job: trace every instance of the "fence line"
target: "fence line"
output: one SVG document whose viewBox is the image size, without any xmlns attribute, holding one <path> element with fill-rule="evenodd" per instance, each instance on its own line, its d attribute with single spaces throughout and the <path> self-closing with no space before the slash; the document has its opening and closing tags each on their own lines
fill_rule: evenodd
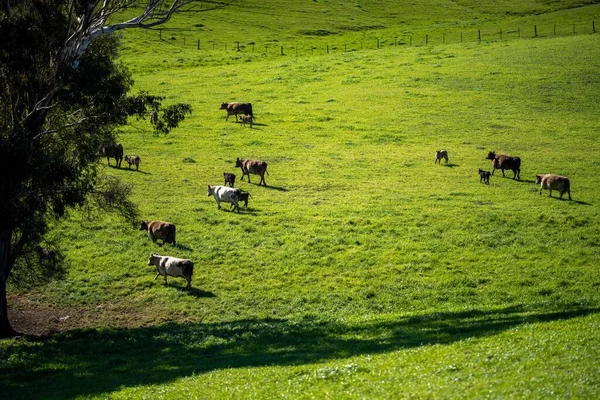
<svg viewBox="0 0 600 400">
<path fill-rule="evenodd" d="M 165 29 L 171 36 L 163 35 L 163 29 L 158 29 L 158 40 L 162 43 L 166 43 L 179 47 L 195 47 L 198 52 L 215 52 L 220 51 L 262 55 L 266 56 L 273 55 L 288 56 L 312 55 L 319 54 L 329 54 L 333 52 L 344 52 L 377 49 L 393 46 L 393 47 L 406 46 L 413 47 L 446 44 L 503 41 L 520 39 L 548 37 L 561 37 L 585 34 L 597 34 L 595 20 L 585 24 L 555 25 L 550 26 L 534 25 L 523 29 L 519 27 L 507 30 L 501 28 L 484 30 L 480 29 L 465 31 L 444 32 L 434 35 L 427 33 L 388 37 L 372 37 L 345 41 L 340 44 L 334 44 L 321 40 L 321 45 L 317 47 L 313 44 L 300 46 L 282 44 L 276 40 L 260 45 L 253 41 L 244 44 L 240 41 L 231 42 L 211 40 L 193 39 L 183 36 L 179 40 L 176 35 L 179 31 Z M 146 39 L 149 40 L 146 30 Z"/>
</svg>

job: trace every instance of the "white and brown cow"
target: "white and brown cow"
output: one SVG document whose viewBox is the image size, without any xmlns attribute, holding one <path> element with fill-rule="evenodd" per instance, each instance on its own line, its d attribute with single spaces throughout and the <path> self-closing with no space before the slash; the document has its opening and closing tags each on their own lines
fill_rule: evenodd
<svg viewBox="0 0 600 400">
<path fill-rule="evenodd" d="M 176 246 L 176 226 L 172 223 L 161 221 L 147 221 L 143 220 L 139 229 L 147 231 L 149 237 L 156 243 L 158 238 L 164 242 L 162 243 L 170 243 Z"/>
<path fill-rule="evenodd" d="M 536 175 L 536 183 L 541 185 L 539 193 L 542 194 L 543 189 L 549 189 L 549 196 L 552 197 L 552 190 L 557 190 L 560 194 L 561 200 L 563 195 L 566 191 L 568 194 L 569 200 L 571 200 L 570 185 L 570 181 L 568 177 L 552 174 L 546 174 L 544 175 Z"/>
<path fill-rule="evenodd" d="M 191 288 L 191 283 L 193 272 L 194 263 L 188 259 L 184 259 L 168 256 L 162 256 L 154 253 L 150 255 L 147 266 L 155 265 L 157 272 L 157 274 L 154 279 L 155 281 L 160 276 L 164 276 L 165 285 L 168 285 L 167 276 L 182 277 L 188 282 L 186 288 Z"/>
<path fill-rule="evenodd" d="M 139 164 L 141 163 L 141 159 L 139 156 L 135 155 L 129 156 L 130 155 L 125 155 L 125 159 L 128 164 L 128 168 L 130 169 L 132 164 L 136 166 L 136 170 L 139 170 Z"/>
<path fill-rule="evenodd" d="M 259 185 L 262 183 L 265 186 L 267 186 L 264 178 L 264 174 L 267 173 L 267 163 L 263 161 L 257 160 L 244 160 L 237 158 L 235 166 L 240 167 L 242 171 L 242 175 L 241 179 L 242 181 L 245 175 L 249 176 L 248 177 L 248 182 L 251 183 L 250 178 L 250 174 L 255 174 L 260 176 L 261 178 Z"/>
<path fill-rule="evenodd" d="M 233 188 L 225 186 L 214 186 L 208 185 L 208 190 L 207 195 L 215 198 L 218 208 L 221 209 L 220 202 L 227 202 L 234 206 L 234 211 L 237 211 L 239 214 L 239 207 L 238 200 L 241 190 L 237 188 Z"/>
</svg>

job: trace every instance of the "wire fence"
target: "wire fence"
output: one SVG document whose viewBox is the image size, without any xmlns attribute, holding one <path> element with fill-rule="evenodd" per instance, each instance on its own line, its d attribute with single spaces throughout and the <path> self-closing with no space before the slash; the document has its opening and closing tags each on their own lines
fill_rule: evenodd
<svg viewBox="0 0 600 400">
<path fill-rule="evenodd" d="M 531 25 L 527 27 L 495 28 L 488 28 L 465 30 L 454 30 L 446 32 L 401 34 L 395 35 L 367 36 L 357 39 L 314 38 L 297 42 L 281 42 L 274 40 L 264 42 L 252 41 L 234 41 L 194 38 L 194 34 L 189 31 L 178 29 L 162 29 L 146 31 L 145 36 L 146 40 L 157 41 L 166 45 L 195 50 L 202 53 L 231 52 L 269 56 L 303 56 L 378 49 L 389 47 L 410 46 L 408 47 L 479 42 L 507 41 L 511 40 L 580 35 L 598 33 L 595 21 L 584 23 Z"/>
</svg>

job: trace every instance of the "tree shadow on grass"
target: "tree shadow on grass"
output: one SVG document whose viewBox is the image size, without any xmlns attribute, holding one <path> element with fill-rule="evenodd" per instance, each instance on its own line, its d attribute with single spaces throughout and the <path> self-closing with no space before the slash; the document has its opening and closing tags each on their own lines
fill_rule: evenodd
<svg viewBox="0 0 600 400">
<path fill-rule="evenodd" d="M 17 343 L 5 349 L 5 360 L 16 360 L 0 364 L 0 387 L 5 398 L 36 397 L 35 388 L 44 388 L 44 398 L 63 398 L 81 396 L 96 396 L 127 387 L 154 384 L 165 384 L 177 379 L 223 369 L 280 365 L 284 366 L 312 363 L 364 354 L 376 354 L 437 344 L 449 344 L 466 339 L 491 336 L 523 324 L 563 320 L 598 313 L 600 309 L 572 307 L 551 311 L 541 308 L 533 311 L 518 307 L 482 311 L 476 309 L 468 311 L 432 313 L 351 324 L 306 318 L 302 320 L 258 319 L 216 323 L 172 324 L 131 329 L 76 330 L 51 336 L 35 346 L 20 347 Z"/>
</svg>

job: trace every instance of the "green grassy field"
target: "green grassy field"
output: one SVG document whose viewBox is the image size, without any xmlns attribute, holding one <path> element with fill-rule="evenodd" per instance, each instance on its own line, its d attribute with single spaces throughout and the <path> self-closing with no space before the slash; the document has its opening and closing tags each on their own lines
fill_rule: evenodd
<svg viewBox="0 0 600 400">
<path fill-rule="evenodd" d="M 119 136 L 127 153 L 142 157 L 140 171 L 105 167 L 105 171 L 131 184 L 143 218 L 170 221 L 178 225 L 178 246 L 153 244 L 144 233 L 109 214 L 92 218 L 81 210 L 57 224 L 47 239 L 61 244 L 70 270 L 66 279 L 32 289 L 12 283 L 9 300 L 14 315 L 45 317 L 44 337 L 0 341 L 0 391 L 8 398 L 231 398 L 594 398 L 600 397 L 600 349 L 597 342 L 600 325 L 600 205 L 595 194 L 595 179 L 600 171 L 600 36 L 589 34 L 424 46 L 391 46 L 330 54 L 269 56 L 220 52 L 199 56 L 197 50 L 144 39 L 142 32 L 124 37 L 123 62 L 133 68 L 136 89 L 163 94 L 172 102 L 190 102 L 195 112 L 169 136 L 153 136 L 147 123 L 135 121 Z M 593 19 L 600 11 L 598 5 L 569 8 L 579 2 L 422 2 L 397 12 L 380 2 L 301 2 L 292 10 L 275 1 L 249 4 L 249 19 L 238 4 L 217 12 L 180 16 L 168 26 L 175 31 L 201 23 L 210 36 L 234 41 L 236 28 L 250 38 L 284 38 L 309 48 L 323 39 L 305 31 L 336 30 L 335 38 L 353 40 L 365 33 L 339 26 L 380 26 L 390 34 L 402 23 L 411 31 L 429 31 L 454 22 L 459 26 L 516 26 L 522 21 L 567 24 Z M 185 290 L 185 280 L 172 278 L 166 288 L 146 264 L 150 252 L 190 258 L 196 263 L 192 290 Z M 206 196 L 206 185 L 222 184 L 222 172 L 235 172 L 238 186 L 252 194 L 248 208 L 237 213 L 217 209 L 214 199 Z M 521 181 L 497 172 L 488 186 L 479 182 L 478 168 L 492 170 L 485 157 L 489 149 L 522 157 Z M 571 177 L 573 202 L 539 195 L 535 174 L 556 173 Z M 236 157 L 262 159 L 268 163 L 267 188 L 239 180 L 241 173 L 233 167 Z M 251 101 L 257 121 L 253 129 L 224 118 L 221 101 Z M 436 148 L 449 150 L 450 163 L 433 164 Z"/>
</svg>

